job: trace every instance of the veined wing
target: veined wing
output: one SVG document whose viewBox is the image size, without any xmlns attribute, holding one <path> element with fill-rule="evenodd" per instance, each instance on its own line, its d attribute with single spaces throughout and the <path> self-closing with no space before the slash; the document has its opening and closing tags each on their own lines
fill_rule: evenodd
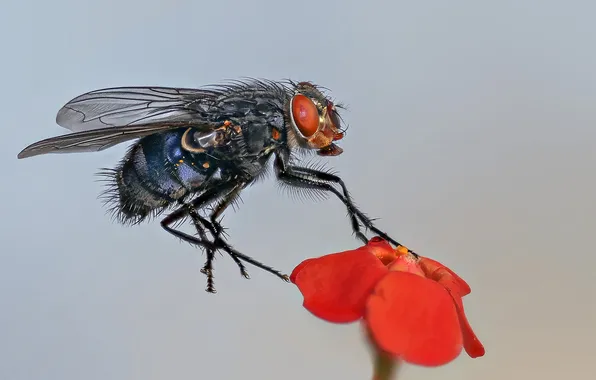
<svg viewBox="0 0 596 380">
<path fill-rule="evenodd" d="M 57 124 L 74 132 L 66 135 L 49 138 L 32 144 L 19 153 L 18 158 L 23 158 L 50 153 L 66 153 L 99 151 L 124 142 L 162 131 L 187 126 L 208 129 L 212 127 L 202 122 L 207 108 L 221 92 L 216 89 L 188 89 L 165 87 L 118 87 L 92 91 L 74 98 L 59 110 L 56 119 Z"/>
<path fill-rule="evenodd" d="M 64 153 L 87 152 L 100 151 L 126 141 L 146 136 L 167 130 L 185 127 L 192 127 L 201 130 L 208 130 L 216 128 L 218 126 L 205 123 L 177 122 L 172 123 L 159 123 L 144 125 L 132 125 L 117 127 L 112 127 L 90 130 L 49 138 L 32 144 L 21 151 L 18 155 L 19 159 L 50 153 Z"/>
<path fill-rule="evenodd" d="M 57 124 L 74 132 L 86 131 L 96 129 L 134 125 L 144 125 L 162 122 L 179 122 L 199 119 L 213 99 L 222 93 L 215 89 L 189 89 L 165 87 L 117 87 L 97 90 L 86 93 L 71 100 L 59 110 L 56 119 Z"/>
<path fill-rule="evenodd" d="M 56 119 L 57 124 L 74 132 L 67 135 L 49 138 L 30 145 L 18 154 L 18 159 L 48 153 L 66 153 L 99 151 L 123 142 L 162 131 L 186 126 L 206 130 L 218 127 L 207 122 L 209 107 L 218 102 L 221 97 L 230 91 L 240 93 L 249 86 L 249 82 L 240 82 L 224 86 L 213 86 L 196 89 L 165 87 L 121 87 L 109 88 L 92 91 L 74 98 L 59 110 Z M 255 85 L 265 86 L 262 82 L 254 81 Z"/>
</svg>

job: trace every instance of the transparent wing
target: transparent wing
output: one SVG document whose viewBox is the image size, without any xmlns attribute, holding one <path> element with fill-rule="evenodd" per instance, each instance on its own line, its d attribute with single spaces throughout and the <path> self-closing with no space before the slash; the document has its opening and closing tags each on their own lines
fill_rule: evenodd
<svg viewBox="0 0 596 380">
<path fill-rule="evenodd" d="M 216 89 L 191 89 L 164 87 L 117 87 L 92 91 L 74 98 L 59 110 L 56 119 L 57 124 L 74 132 L 70 134 L 46 139 L 32 144 L 19 153 L 18 158 L 23 158 L 50 153 L 66 153 L 99 151 L 124 142 L 162 131 L 191 125 L 200 129 L 208 129 L 213 127 L 202 122 L 208 107 L 221 92 Z"/>
<path fill-rule="evenodd" d="M 143 125 L 164 122 L 188 121 L 199 118 L 206 111 L 206 107 L 214 97 L 220 94 L 218 90 L 200 89 L 190 89 L 163 87 L 118 87 L 92 91 L 74 98 L 59 110 L 56 119 L 57 124 L 74 132 L 85 131 L 110 127 L 117 127 L 133 125 Z"/>
<path fill-rule="evenodd" d="M 111 127 L 78 132 L 46 139 L 32 144 L 21 151 L 18 155 L 20 159 L 48 153 L 64 153 L 87 152 L 100 151 L 123 142 L 149 135 L 159 132 L 186 126 L 196 128 L 200 130 L 209 130 L 215 128 L 216 126 L 204 123 L 202 124 L 183 122 L 175 123 L 160 123 L 145 125 L 133 125 L 118 127 Z"/>
</svg>

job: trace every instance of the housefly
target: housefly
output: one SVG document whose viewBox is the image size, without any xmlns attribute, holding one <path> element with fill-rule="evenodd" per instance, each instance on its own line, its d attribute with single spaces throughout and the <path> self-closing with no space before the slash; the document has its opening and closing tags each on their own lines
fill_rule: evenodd
<svg viewBox="0 0 596 380">
<path fill-rule="evenodd" d="M 249 278 L 244 263 L 249 263 L 288 281 L 288 276 L 236 250 L 228 243 L 220 218 L 227 207 L 235 203 L 244 189 L 265 175 L 271 160 L 277 179 L 283 184 L 295 189 L 335 195 L 346 206 L 354 235 L 364 242 L 368 240 L 362 231 L 362 226 L 394 244 L 400 244 L 375 227 L 370 219 L 355 206 L 342 179 L 331 172 L 299 165 L 302 153 L 315 152 L 321 156 L 338 156 L 344 151 L 336 143 L 344 136 L 337 105 L 325 94 L 322 88 L 309 82 L 277 81 L 249 79 L 195 89 L 163 87 L 120 87 L 95 90 L 76 97 L 59 110 L 55 122 L 73 133 L 43 140 L 28 146 L 19 153 L 18 159 L 50 153 L 66 153 L 99 151 L 130 140 L 136 140 L 115 169 L 105 169 L 99 173 L 107 182 L 107 188 L 103 195 L 115 217 L 123 224 L 135 224 L 169 211 L 161 221 L 161 226 L 173 235 L 206 251 L 206 262 L 201 271 L 207 276 L 207 291 L 214 293 L 213 264 L 215 252 L 224 251 L 235 261 L 244 277 Z M 197 235 L 188 234 L 177 228 L 178 223 L 190 219 Z"/>
</svg>

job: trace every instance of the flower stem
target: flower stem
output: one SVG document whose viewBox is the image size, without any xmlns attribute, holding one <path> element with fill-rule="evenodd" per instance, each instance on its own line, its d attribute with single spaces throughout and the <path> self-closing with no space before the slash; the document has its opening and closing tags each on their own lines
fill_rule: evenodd
<svg viewBox="0 0 596 380">
<path fill-rule="evenodd" d="M 374 364 L 374 372 L 372 380 L 391 380 L 396 378 L 395 375 L 398 369 L 399 365 L 399 361 L 385 353 L 378 351 L 375 353 Z"/>
</svg>

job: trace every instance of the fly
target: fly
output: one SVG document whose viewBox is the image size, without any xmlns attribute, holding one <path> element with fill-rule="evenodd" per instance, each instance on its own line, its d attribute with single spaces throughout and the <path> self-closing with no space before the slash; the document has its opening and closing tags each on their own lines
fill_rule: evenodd
<svg viewBox="0 0 596 380">
<path fill-rule="evenodd" d="M 160 87 L 121 87 L 96 90 L 76 97 L 59 110 L 55 122 L 73 133 L 41 140 L 19 152 L 18 159 L 44 154 L 100 151 L 124 142 L 135 140 L 119 164 L 113 169 L 105 169 L 99 173 L 108 182 L 103 197 L 116 218 L 123 224 L 137 224 L 167 212 L 160 225 L 173 235 L 206 251 L 206 262 L 201 271 L 207 276 L 207 292 L 215 293 L 213 267 L 215 251 L 224 251 L 235 261 L 244 277 L 249 278 L 244 262 L 249 263 L 288 282 L 288 276 L 234 249 L 226 240 L 220 217 L 226 208 L 236 201 L 244 189 L 266 174 L 267 167 L 272 160 L 277 180 L 291 188 L 336 195 L 346 206 L 354 235 L 364 242 L 368 241 L 361 228 L 367 229 L 396 245 L 400 244 L 375 227 L 370 219 L 355 206 L 342 179 L 329 172 L 299 165 L 300 153 L 316 152 L 321 156 L 338 156 L 344 151 L 335 143 L 344 136 L 336 105 L 315 85 L 309 82 L 279 82 L 254 79 L 195 89 Z M 190 219 L 198 235 L 189 235 L 174 226 L 178 223 Z"/>
</svg>

